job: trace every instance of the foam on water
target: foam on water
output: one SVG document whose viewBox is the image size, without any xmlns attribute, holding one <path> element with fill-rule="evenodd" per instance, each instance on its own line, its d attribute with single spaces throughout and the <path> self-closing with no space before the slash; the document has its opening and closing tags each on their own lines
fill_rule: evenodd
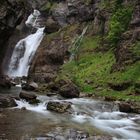
<svg viewBox="0 0 140 140">
<path fill-rule="evenodd" d="M 15 107 L 20 109 L 24 107 L 28 110 L 33 111 L 40 113 L 47 113 L 46 106 L 46 102 L 40 103 L 37 105 L 32 105 L 27 102 L 28 101 L 22 100 L 15 100 L 17 105 L 19 106 Z"/>
<path fill-rule="evenodd" d="M 28 26 L 36 27 L 37 26 L 36 23 L 38 16 L 40 16 L 41 15 L 39 11 L 35 9 L 33 13 L 29 15 L 29 16 L 26 21 L 25 24 Z"/>
<path fill-rule="evenodd" d="M 66 115 L 57 115 L 48 111 L 46 111 L 46 103 L 50 100 L 52 100 L 52 98 L 45 96 L 39 96 L 38 99 L 40 99 L 42 103 L 41 103 L 37 106 L 30 105 L 30 104 L 22 100 L 23 101 L 16 101 L 17 105 L 18 103 L 18 108 L 20 108 L 24 107 L 28 110 L 34 111 L 36 112 L 45 114 L 47 118 L 49 116 L 52 121 L 55 121 L 60 122 L 66 120 L 66 122 L 69 121 L 80 124 L 87 125 L 98 128 L 100 130 L 106 133 L 107 133 L 113 137 L 114 137 L 113 140 L 139 140 L 140 136 L 140 127 L 138 123 L 135 122 L 139 121 L 140 117 L 139 115 L 129 115 L 129 114 L 116 111 L 111 112 L 107 112 L 97 111 L 96 108 L 95 103 L 102 104 L 102 101 L 97 101 L 85 99 L 78 99 L 64 100 L 66 101 L 73 102 L 72 107 L 74 111 L 73 114 L 68 114 L 66 118 Z M 93 106 L 92 113 L 90 108 L 90 110 L 86 109 L 86 105 L 88 105 L 88 107 L 90 103 L 91 109 Z M 83 107 L 83 110 L 81 110 L 81 107 Z M 48 114 L 45 112 L 49 112 L 49 114 Z"/>
</svg>

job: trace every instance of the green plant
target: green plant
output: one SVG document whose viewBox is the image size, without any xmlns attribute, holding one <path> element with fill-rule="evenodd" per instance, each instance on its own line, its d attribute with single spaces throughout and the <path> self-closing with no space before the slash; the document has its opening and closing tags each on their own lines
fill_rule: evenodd
<svg viewBox="0 0 140 140">
<path fill-rule="evenodd" d="M 128 28 L 129 23 L 131 19 L 132 13 L 132 8 L 130 7 L 122 7 L 118 9 L 112 16 L 110 22 L 110 30 L 108 34 L 107 38 L 111 45 L 114 46 L 119 42 L 121 38 L 121 34 Z"/>
</svg>

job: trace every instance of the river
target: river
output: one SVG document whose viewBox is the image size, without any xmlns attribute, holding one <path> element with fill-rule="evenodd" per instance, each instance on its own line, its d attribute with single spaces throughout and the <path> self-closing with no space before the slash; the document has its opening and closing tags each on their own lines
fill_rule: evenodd
<svg viewBox="0 0 140 140">
<path fill-rule="evenodd" d="M 60 99 L 72 103 L 72 109 L 74 110 L 71 114 L 67 113 L 61 114 L 46 110 L 46 106 L 47 102 L 51 100 L 56 101 L 61 100 L 56 96 L 50 97 L 42 95 L 38 95 L 38 99 L 42 102 L 37 105 L 31 105 L 27 102 L 22 100 L 15 100 L 18 106 L 13 108 L 3 109 L 0 110 L 0 140 L 59 140 L 116 140 L 140 140 L 140 115 L 136 114 L 131 114 L 123 113 L 118 111 L 118 107 L 112 102 L 108 102 L 86 98 L 64 99 Z M 0 93 L 7 96 L 8 95 L 17 96 L 22 88 L 19 87 L 13 87 L 9 90 L 1 90 Z"/>
</svg>

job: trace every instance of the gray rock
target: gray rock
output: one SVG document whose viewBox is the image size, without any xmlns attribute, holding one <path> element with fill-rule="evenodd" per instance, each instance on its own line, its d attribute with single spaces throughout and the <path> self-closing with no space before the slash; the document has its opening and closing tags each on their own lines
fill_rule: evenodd
<svg viewBox="0 0 140 140">
<path fill-rule="evenodd" d="M 76 85 L 75 85 L 71 83 L 68 83 L 66 84 L 60 88 L 59 93 L 62 97 L 67 98 L 78 98 L 80 93 Z"/>
<path fill-rule="evenodd" d="M 33 91 L 37 89 L 38 89 L 38 84 L 34 82 L 30 82 L 32 83 L 23 83 L 22 85 L 22 89 L 25 90 L 29 91 Z"/>
<path fill-rule="evenodd" d="M 67 112 L 67 110 L 71 108 L 71 104 L 68 102 L 52 101 L 49 101 L 47 105 L 47 110 L 54 111 L 59 113 L 63 113 Z"/>
<path fill-rule="evenodd" d="M 38 97 L 33 93 L 24 91 L 21 91 L 19 97 L 22 99 L 24 99 L 28 101 L 34 100 Z"/>
<path fill-rule="evenodd" d="M 7 97 L 3 96 L 1 97 L 0 98 L 0 108 L 14 107 L 17 106 L 17 105 L 14 99 L 10 97 Z"/>
</svg>

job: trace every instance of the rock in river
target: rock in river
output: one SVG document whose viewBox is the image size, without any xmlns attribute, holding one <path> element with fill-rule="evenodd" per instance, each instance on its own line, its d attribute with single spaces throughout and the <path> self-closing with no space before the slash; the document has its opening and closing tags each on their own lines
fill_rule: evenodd
<svg viewBox="0 0 140 140">
<path fill-rule="evenodd" d="M 0 108 L 14 107 L 17 106 L 17 105 L 14 99 L 10 97 L 6 96 L 2 96 L 1 98 L 0 96 Z"/>
<path fill-rule="evenodd" d="M 54 111 L 60 113 L 65 113 L 67 110 L 71 108 L 71 104 L 68 102 L 61 101 L 63 102 L 57 101 L 49 101 L 47 105 L 47 110 Z"/>
<path fill-rule="evenodd" d="M 23 91 L 21 91 L 19 97 L 22 99 L 24 99 L 28 101 L 36 99 L 37 97 L 34 93 Z"/>
<path fill-rule="evenodd" d="M 30 82 L 32 83 L 23 83 L 22 85 L 22 89 L 25 90 L 29 91 L 33 91 L 37 89 L 38 89 L 38 84 L 34 82 Z"/>
</svg>

